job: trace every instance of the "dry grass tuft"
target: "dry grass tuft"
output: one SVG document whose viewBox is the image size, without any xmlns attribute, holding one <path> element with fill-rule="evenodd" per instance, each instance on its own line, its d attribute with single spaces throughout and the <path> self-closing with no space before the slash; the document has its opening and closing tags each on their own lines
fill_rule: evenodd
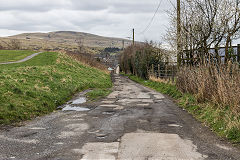
<svg viewBox="0 0 240 160">
<path fill-rule="evenodd" d="M 169 79 L 157 78 L 159 77 L 154 76 L 150 75 L 152 76 L 149 76 L 149 80 L 156 82 L 170 84 L 174 84 L 174 82 L 173 82 Z"/>
<path fill-rule="evenodd" d="M 230 63 L 227 65 L 213 65 L 215 64 L 207 65 L 201 65 L 197 67 L 185 67 L 181 68 L 178 74 L 177 86 L 182 92 L 194 94 L 198 101 L 201 102 L 206 101 L 210 101 L 216 104 L 220 107 L 229 107 L 232 112 L 236 114 L 240 112 L 240 75 L 239 64 Z"/>
<path fill-rule="evenodd" d="M 61 52 L 66 54 L 72 58 L 76 60 L 81 62 L 82 63 L 89 66 L 97 68 L 105 72 L 106 73 L 108 73 L 107 66 L 102 63 L 98 61 L 93 57 L 95 56 L 90 54 L 84 53 L 78 53 L 67 51 L 61 51 Z"/>
</svg>

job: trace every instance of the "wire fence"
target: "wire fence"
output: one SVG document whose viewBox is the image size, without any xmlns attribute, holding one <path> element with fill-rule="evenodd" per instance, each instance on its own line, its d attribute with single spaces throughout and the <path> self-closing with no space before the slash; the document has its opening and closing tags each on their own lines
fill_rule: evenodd
<svg viewBox="0 0 240 160">
<path fill-rule="evenodd" d="M 151 69 L 147 72 L 149 72 L 149 76 L 152 78 L 161 79 L 168 81 L 170 81 L 174 82 L 176 79 L 178 69 L 177 67 L 177 63 L 175 62 L 163 62 L 160 64 L 152 64 Z"/>
<path fill-rule="evenodd" d="M 225 47 L 213 48 L 208 48 L 207 52 L 203 54 L 201 51 L 197 50 L 184 50 L 181 57 L 181 65 L 196 65 L 200 63 L 203 63 L 203 61 L 207 61 L 213 63 L 226 63 L 226 56 L 227 54 L 228 56 L 228 60 L 230 60 L 232 62 L 236 62 L 240 63 L 240 44 L 236 45 L 238 46 L 233 46 L 228 49 L 228 53 L 226 54 L 226 50 Z"/>
<path fill-rule="evenodd" d="M 208 53 L 203 56 L 198 52 L 194 52 L 193 56 L 189 56 L 189 51 L 185 50 L 181 58 L 181 66 L 180 68 L 178 67 L 177 62 L 161 62 L 161 64 L 152 64 L 151 69 L 149 69 L 149 76 L 157 79 L 161 79 L 174 82 L 176 80 L 178 73 L 179 69 L 182 67 L 188 67 L 189 70 L 197 68 L 195 67 L 206 66 L 213 67 L 217 69 L 219 73 L 220 74 L 222 70 L 229 69 L 228 73 L 232 75 L 233 69 L 235 73 L 236 72 L 240 73 L 240 45 L 238 45 L 232 47 L 228 54 L 229 54 L 229 59 L 227 62 L 225 61 L 226 55 L 225 47 L 221 47 L 217 50 L 214 48 L 210 48 L 208 49 Z"/>
</svg>

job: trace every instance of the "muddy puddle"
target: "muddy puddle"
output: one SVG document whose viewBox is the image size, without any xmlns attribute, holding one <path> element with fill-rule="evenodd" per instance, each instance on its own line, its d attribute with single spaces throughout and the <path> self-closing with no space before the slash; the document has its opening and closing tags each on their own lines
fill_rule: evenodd
<svg viewBox="0 0 240 160">
<path fill-rule="evenodd" d="M 70 103 L 74 105 L 86 103 L 87 101 L 85 97 L 81 97 L 79 98 L 74 100 L 70 102 Z"/>
<path fill-rule="evenodd" d="M 61 110 L 64 111 L 89 111 L 90 109 L 89 108 L 79 107 L 68 105 L 67 105 Z"/>
<path fill-rule="evenodd" d="M 87 99 L 84 97 L 79 97 L 77 98 L 76 98 L 70 101 L 65 105 L 62 107 L 62 111 L 89 111 L 90 109 L 85 107 L 81 107 L 77 105 L 83 104 L 87 102 Z"/>
</svg>

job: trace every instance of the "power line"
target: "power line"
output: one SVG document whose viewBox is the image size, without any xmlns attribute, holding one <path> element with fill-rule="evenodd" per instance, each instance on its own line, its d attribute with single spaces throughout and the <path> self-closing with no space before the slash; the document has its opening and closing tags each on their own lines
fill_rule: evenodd
<svg viewBox="0 0 240 160">
<path fill-rule="evenodd" d="M 157 13 L 158 12 L 162 2 L 162 0 L 160 0 L 157 8 L 154 14 L 149 23 L 143 31 L 138 34 L 144 34 L 150 27 Z"/>
</svg>

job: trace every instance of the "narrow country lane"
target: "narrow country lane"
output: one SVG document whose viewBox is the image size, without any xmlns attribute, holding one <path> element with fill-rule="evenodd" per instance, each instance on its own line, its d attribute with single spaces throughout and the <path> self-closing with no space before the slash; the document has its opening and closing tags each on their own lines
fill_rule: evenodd
<svg viewBox="0 0 240 160">
<path fill-rule="evenodd" d="M 0 65 L 7 64 L 13 64 L 25 62 L 40 54 L 44 52 L 37 52 L 39 53 L 35 53 L 29 56 L 28 56 L 23 59 L 16 61 L 12 62 L 8 62 L 0 63 Z"/>
<path fill-rule="evenodd" d="M 35 119 L 34 121 L 28 122 L 24 126 L 7 129 L 0 131 L 0 160 L 8 160 L 12 159 L 23 160 L 97 160 L 112 160 L 116 159 L 121 160 L 148 160 L 199 160 L 206 159 L 221 160 L 240 159 L 240 150 L 234 147 L 230 144 L 219 138 L 206 127 L 203 126 L 185 111 L 174 104 L 171 99 L 161 94 L 140 85 L 122 76 L 114 75 L 115 82 L 114 91 L 107 97 L 98 102 L 78 104 L 78 107 L 84 107 L 91 110 L 75 111 L 57 111 L 49 115 Z"/>
</svg>

